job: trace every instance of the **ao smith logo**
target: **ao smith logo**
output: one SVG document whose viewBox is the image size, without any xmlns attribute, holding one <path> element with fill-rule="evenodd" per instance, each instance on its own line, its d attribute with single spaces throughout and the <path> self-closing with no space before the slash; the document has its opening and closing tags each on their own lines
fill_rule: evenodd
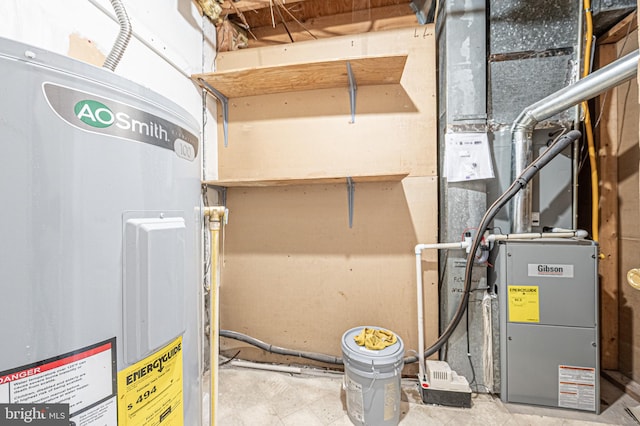
<svg viewBox="0 0 640 426">
<path fill-rule="evenodd" d="M 103 103 L 93 100 L 83 100 L 75 104 L 74 113 L 79 120 L 88 125 L 97 128 L 106 128 L 114 125 L 120 129 L 143 135 L 167 142 L 169 141 L 167 130 L 161 125 L 152 121 L 144 122 L 131 118 L 126 112 L 114 112 Z"/>
<path fill-rule="evenodd" d="M 179 157 L 189 161 L 194 161 L 198 153 L 198 137 L 191 131 L 171 121 L 156 115 L 146 109 L 147 106 L 157 109 L 140 100 L 136 100 L 138 107 L 90 93 L 51 83 L 46 81 L 43 85 L 44 95 L 53 111 L 64 121 L 74 127 L 86 132 L 147 144 L 172 151 Z M 179 116 L 169 111 L 165 110 L 172 117 L 179 118 Z"/>
</svg>

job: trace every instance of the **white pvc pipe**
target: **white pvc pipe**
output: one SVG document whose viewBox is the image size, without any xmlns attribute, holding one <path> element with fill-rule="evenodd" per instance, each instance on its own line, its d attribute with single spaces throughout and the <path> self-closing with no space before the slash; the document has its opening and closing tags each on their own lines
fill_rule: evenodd
<svg viewBox="0 0 640 426">
<path fill-rule="evenodd" d="M 589 234 L 583 230 L 577 230 L 575 231 L 540 233 L 531 233 L 509 234 L 494 234 L 490 235 L 485 239 L 489 242 L 511 240 L 528 240 L 550 238 L 572 238 L 585 239 Z"/>
<path fill-rule="evenodd" d="M 415 247 L 416 262 L 417 304 L 418 326 L 418 355 L 419 377 L 420 380 L 424 380 L 425 376 L 424 355 L 424 350 L 425 346 L 424 339 L 424 318 L 423 295 L 423 286 L 421 256 L 423 250 L 430 249 L 464 249 L 470 246 L 471 240 L 467 238 L 464 242 L 452 243 L 417 244 Z"/>
<path fill-rule="evenodd" d="M 419 380 L 425 380 L 424 363 L 424 317 L 423 306 L 422 275 L 421 250 L 416 245 L 416 271 L 417 293 L 417 305 L 418 327 L 418 356 L 419 376 Z"/>
<path fill-rule="evenodd" d="M 274 364 L 265 364 L 242 360 L 232 360 L 228 362 L 228 364 L 235 367 L 255 369 L 266 371 L 281 372 L 295 374 L 303 374 L 313 376 L 335 378 L 342 377 L 344 374 L 340 371 L 324 370 L 315 368 L 287 366 Z"/>
<path fill-rule="evenodd" d="M 233 366 L 247 368 L 269 371 L 284 372 L 288 373 L 301 374 L 303 370 L 299 367 L 296 367 L 280 365 L 270 364 L 263 364 L 240 360 L 233 360 L 228 363 Z"/>
<path fill-rule="evenodd" d="M 456 249 L 467 248 L 470 244 L 471 241 L 464 241 L 456 243 L 445 243 L 423 244 L 417 244 L 415 247 L 415 255 L 421 254 L 422 250 L 429 249 Z"/>
</svg>

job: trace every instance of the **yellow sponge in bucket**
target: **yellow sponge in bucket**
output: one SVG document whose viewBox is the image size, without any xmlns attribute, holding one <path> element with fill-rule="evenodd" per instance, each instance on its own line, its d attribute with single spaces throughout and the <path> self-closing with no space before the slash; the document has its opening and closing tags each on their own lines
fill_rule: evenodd
<svg viewBox="0 0 640 426">
<path fill-rule="evenodd" d="M 396 335 L 392 332 L 387 330 L 370 328 L 363 328 L 359 335 L 354 337 L 355 342 L 360 346 L 364 346 L 368 349 L 375 350 L 381 350 L 396 343 L 397 339 Z"/>
</svg>

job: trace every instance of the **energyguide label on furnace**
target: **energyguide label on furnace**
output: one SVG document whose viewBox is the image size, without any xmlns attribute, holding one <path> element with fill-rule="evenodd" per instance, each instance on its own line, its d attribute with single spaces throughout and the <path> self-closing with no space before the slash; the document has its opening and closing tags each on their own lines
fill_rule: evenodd
<svg viewBox="0 0 640 426">
<path fill-rule="evenodd" d="M 140 425 L 151 426 L 159 425 L 166 426 L 183 426 L 183 385 L 182 336 L 181 336 L 160 350 L 140 361 L 118 372 L 118 412 L 119 426 L 136 426 Z"/>
<path fill-rule="evenodd" d="M 44 404 L 48 403 L 69 404 L 69 420 L 76 426 L 100 426 L 116 424 L 117 419 L 115 338 L 35 363 L 0 372 L 0 404 Z"/>
<path fill-rule="evenodd" d="M 539 308 L 539 286 L 522 286 L 510 285 L 508 288 L 508 321 L 513 322 L 540 323 Z"/>
</svg>

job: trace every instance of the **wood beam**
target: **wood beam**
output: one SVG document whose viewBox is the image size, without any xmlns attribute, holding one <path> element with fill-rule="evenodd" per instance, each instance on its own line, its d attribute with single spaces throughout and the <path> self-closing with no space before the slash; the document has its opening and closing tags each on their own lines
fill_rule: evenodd
<svg viewBox="0 0 640 426">
<path fill-rule="evenodd" d="M 345 13 L 311 19 L 303 22 L 304 28 L 292 20 L 286 22 L 295 42 L 311 40 L 315 37 L 319 39 L 347 35 L 418 26 L 417 17 L 406 4 L 391 5 L 353 13 Z M 283 25 L 279 21 L 275 28 L 268 26 L 253 28 L 252 32 L 258 39 L 249 38 L 249 47 L 257 47 L 278 44 L 292 43 Z"/>
<path fill-rule="evenodd" d="M 601 45 L 604 44 L 611 44 L 616 43 L 621 40 L 629 34 L 630 34 L 637 28 L 638 24 L 636 17 L 636 12 L 634 11 L 621 20 L 617 24 L 599 38 L 598 37 L 597 44 Z"/>
<path fill-rule="evenodd" d="M 343 14 L 350 14 L 355 22 L 362 20 L 362 15 L 366 16 L 373 9 L 390 6 L 402 6 L 406 14 L 413 14 L 409 0 L 303 0 L 297 0 L 293 2 L 289 0 L 271 0 L 261 4 L 261 8 L 246 10 L 238 9 L 239 2 L 226 3 L 222 6 L 231 10 L 224 9 L 222 16 L 228 15 L 241 14 L 243 22 L 251 28 L 272 27 L 284 20 L 289 21 L 298 21 L 304 24 L 315 19 Z"/>
<path fill-rule="evenodd" d="M 604 257 L 599 263 L 600 293 L 601 369 L 618 370 L 619 337 L 618 304 L 619 295 L 618 288 L 619 258 L 618 249 L 619 238 L 618 231 L 618 164 L 617 149 L 619 137 L 618 131 L 619 121 L 618 113 L 617 90 L 614 88 L 598 98 L 596 111 L 601 115 L 600 123 L 597 134 L 601 189 L 600 212 L 600 251 Z M 617 59 L 617 47 L 615 43 L 600 45 L 597 50 L 597 60 L 600 67 L 607 65 Z"/>
<path fill-rule="evenodd" d="M 223 11 L 222 14 L 224 16 L 231 14 L 235 14 L 238 9 L 241 12 L 251 11 L 258 10 L 266 8 L 275 7 L 273 0 L 239 0 L 234 2 L 230 0 L 225 0 L 222 6 Z M 283 3 L 288 5 L 289 4 L 297 3 L 306 0 L 284 0 Z"/>
</svg>

